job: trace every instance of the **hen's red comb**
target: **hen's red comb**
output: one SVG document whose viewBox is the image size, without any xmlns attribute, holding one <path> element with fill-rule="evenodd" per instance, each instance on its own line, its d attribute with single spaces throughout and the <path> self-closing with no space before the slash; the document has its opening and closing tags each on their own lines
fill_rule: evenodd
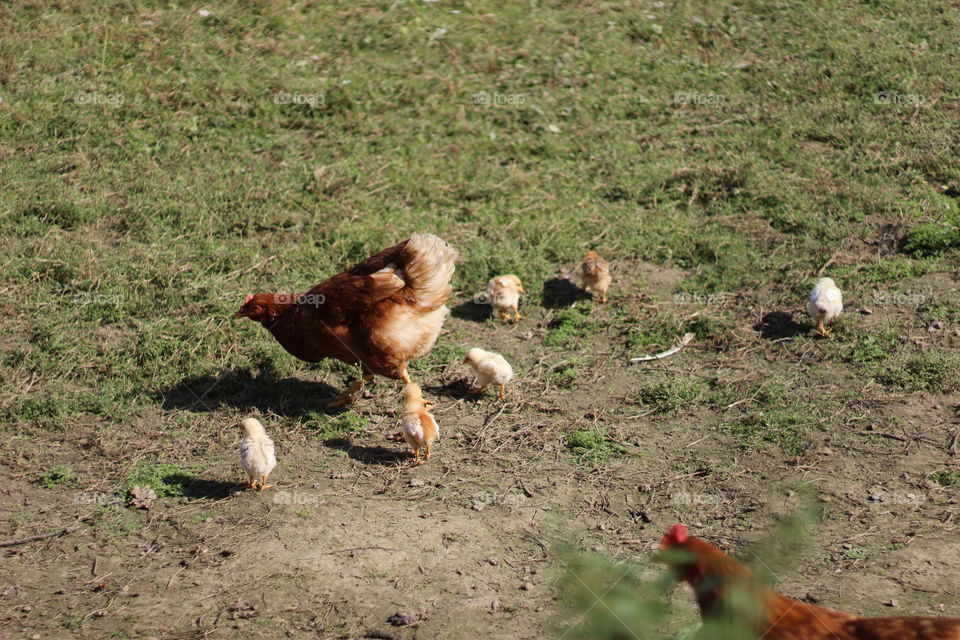
<svg viewBox="0 0 960 640">
<path fill-rule="evenodd" d="M 687 529 L 683 524 L 677 523 L 670 528 L 663 538 L 663 542 L 669 544 L 682 544 L 686 541 L 688 536 Z"/>
<path fill-rule="evenodd" d="M 254 297 L 254 294 L 248 294 L 245 299 L 244 305 L 250 302 Z"/>
</svg>

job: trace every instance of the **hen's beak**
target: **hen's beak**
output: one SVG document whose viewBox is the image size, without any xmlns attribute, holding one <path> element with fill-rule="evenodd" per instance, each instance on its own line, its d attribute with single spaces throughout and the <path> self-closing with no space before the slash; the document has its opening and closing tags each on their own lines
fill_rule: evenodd
<svg viewBox="0 0 960 640">
<path fill-rule="evenodd" d="M 234 314 L 233 319 L 235 320 L 244 317 L 241 310 L 240 312 L 239 310 Z"/>
</svg>

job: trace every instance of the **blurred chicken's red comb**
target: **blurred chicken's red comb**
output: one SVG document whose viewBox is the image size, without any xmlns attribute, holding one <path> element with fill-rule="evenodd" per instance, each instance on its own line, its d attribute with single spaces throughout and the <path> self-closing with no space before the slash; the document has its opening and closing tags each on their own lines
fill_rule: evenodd
<svg viewBox="0 0 960 640">
<path fill-rule="evenodd" d="M 687 529 L 683 524 L 677 523 L 671 527 L 665 535 L 662 542 L 665 544 L 682 544 L 686 541 L 688 536 Z"/>
<path fill-rule="evenodd" d="M 254 297 L 254 294 L 248 294 L 245 299 L 244 305 L 250 302 Z"/>
</svg>

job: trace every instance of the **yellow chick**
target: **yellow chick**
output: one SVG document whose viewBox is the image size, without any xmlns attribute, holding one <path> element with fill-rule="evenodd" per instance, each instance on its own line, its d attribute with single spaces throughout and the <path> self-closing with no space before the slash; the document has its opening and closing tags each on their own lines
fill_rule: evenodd
<svg viewBox="0 0 960 640">
<path fill-rule="evenodd" d="M 430 458 L 432 445 L 439 436 L 439 426 L 435 418 L 429 411 L 435 403 L 424 401 L 421 388 L 418 384 L 412 382 L 405 385 L 404 413 L 401 423 L 402 437 L 413 450 L 414 456 L 414 464 L 421 464 Z"/>
<path fill-rule="evenodd" d="M 493 278 L 488 282 L 487 295 L 493 309 L 505 321 L 517 323 L 522 317 L 518 310 L 520 294 L 525 292 L 520 279 L 516 275 L 508 274 Z M 508 316 L 508 312 L 512 312 L 512 318 Z"/>
<path fill-rule="evenodd" d="M 834 322 L 841 313 L 843 308 L 843 300 L 842 293 L 831 278 L 825 277 L 818 280 L 810 295 L 808 305 L 808 313 L 815 323 L 820 335 L 826 337 L 830 332 L 824 325 Z"/>
<path fill-rule="evenodd" d="M 471 394 L 481 394 L 491 383 L 499 386 L 498 400 L 503 399 L 505 392 L 505 385 L 512 380 L 514 373 L 510 364 L 499 354 L 478 348 L 471 348 L 463 361 L 472 367 L 477 375 Z"/>
<path fill-rule="evenodd" d="M 583 287 L 584 291 L 596 292 L 600 295 L 599 302 L 604 303 L 607 301 L 607 290 L 612 280 L 610 273 L 609 263 L 594 251 L 590 251 L 585 254 L 581 268 Z"/>
<path fill-rule="evenodd" d="M 239 446 L 241 464 L 248 477 L 248 488 L 254 488 L 260 490 L 271 488 L 266 483 L 269 475 L 277 465 L 274 442 L 266 433 L 262 424 L 254 418 L 246 418 L 241 423 L 245 436 Z"/>
</svg>

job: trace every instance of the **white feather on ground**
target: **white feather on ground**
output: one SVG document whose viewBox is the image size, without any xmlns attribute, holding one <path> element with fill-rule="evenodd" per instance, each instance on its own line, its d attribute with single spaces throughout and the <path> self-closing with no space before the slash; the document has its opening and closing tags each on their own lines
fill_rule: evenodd
<svg viewBox="0 0 960 640">
<path fill-rule="evenodd" d="M 263 426 L 257 419 L 248 418 L 240 422 L 245 434 L 239 448 L 241 465 L 246 473 L 251 484 L 262 483 L 276 467 L 275 446 L 271 438 L 267 435 Z"/>
</svg>

